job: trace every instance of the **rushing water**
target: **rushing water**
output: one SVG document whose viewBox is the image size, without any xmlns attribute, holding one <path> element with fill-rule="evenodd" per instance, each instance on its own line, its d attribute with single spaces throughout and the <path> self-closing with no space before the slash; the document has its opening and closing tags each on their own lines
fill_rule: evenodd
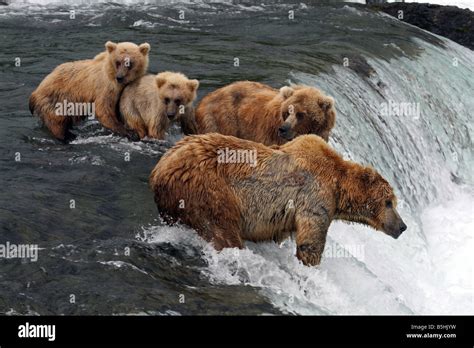
<svg viewBox="0 0 474 348">
<path fill-rule="evenodd" d="M 472 120 L 474 80 L 473 51 L 384 15 L 343 3 L 289 2 L 253 4 L 249 2 L 165 2 L 92 4 L 63 1 L 35 1 L 27 6 L 18 0 L 0 8 L 0 99 L 0 243 L 32 243 L 40 246 L 38 262 L 0 259 L 0 314 L 238 314 L 291 313 L 298 314 L 473 313 L 473 239 Z M 280 86 L 290 81 L 319 87 L 336 99 L 337 123 L 330 143 L 346 157 L 376 167 L 393 185 L 399 198 L 399 207 L 408 229 L 397 241 L 361 225 L 332 223 L 325 251 L 331 251 L 319 267 L 304 267 L 294 256 L 295 242 L 253 244 L 242 250 L 229 249 L 218 253 L 187 227 L 166 227 L 160 222 L 147 181 L 149 173 L 165 150 L 181 136 L 175 130 L 166 141 L 134 143 L 104 131 L 94 120 L 83 124 L 77 131 L 79 138 L 69 145 L 57 144 L 29 113 L 27 105 L 28 95 L 58 63 L 95 56 L 107 40 L 151 43 L 150 71 L 176 70 L 201 81 L 199 97 L 232 81 L 249 79 Z M 402 102 L 417 106 L 413 110 L 384 112 L 384 106 Z M 296 19 L 287 18 L 291 9 Z M 233 67 L 236 56 L 241 66 Z M 22 62 L 15 66 L 17 56 Z"/>
</svg>

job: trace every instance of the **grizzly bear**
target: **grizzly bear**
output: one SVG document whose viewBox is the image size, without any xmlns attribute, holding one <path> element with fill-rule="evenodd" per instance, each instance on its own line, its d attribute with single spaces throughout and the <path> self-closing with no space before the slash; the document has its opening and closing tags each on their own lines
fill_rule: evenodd
<svg viewBox="0 0 474 348">
<path fill-rule="evenodd" d="M 126 87 L 123 92 L 120 101 L 120 112 L 126 126 L 130 129 L 137 131 L 141 139 L 147 136 L 152 138 L 163 139 L 172 121 L 176 120 L 180 122 L 184 134 L 195 134 L 197 131 L 194 118 L 194 109 L 192 105 L 196 97 L 196 92 L 199 86 L 199 80 L 190 80 L 184 75 L 180 73 L 170 72 L 162 72 L 155 76 L 151 75 L 144 76 L 138 79 Z"/>
<path fill-rule="evenodd" d="M 199 104 L 196 110 L 196 120 L 199 134 L 216 132 L 262 143 L 266 145 L 280 145 L 302 134 L 316 134 L 328 141 L 329 134 L 335 123 L 335 117 L 334 100 L 315 88 L 302 85 L 285 86 L 278 90 L 261 83 L 246 81 L 240 81 L 221 88 L 205 96 Z"/>
<path fill-rule="evenodd" d="M 55 68 L 40 84 L 30 97 L 29 106 L 31 113 L 39 116 L 55 138 L 64 141 L 71 140 L 75 136 L 69 131 L 72 126 L 85 118 L 85 115 L 72 108 L 72 112 L 58 112 L 58 106 L 65 104 L 89 104 L 93 105 L 95 116 L 103 126 L 120 135 L 131 136 L 119 120 L 116 110 L 119 97 L 123 89 L 127 84 L 144 75 L 148 66 L 148 54 L 151 46 L 147 43 L 137 45 L 129 42 L 115 43 L 108 41 L 105 45 L 106 51 L 99 54 L 93 59 L 64 63 Z"/>
<path fill-rule="evenodd" d="M 396 238 L 405 230 L 406 226 L 396 210 L 397 200 L 392 188 L 384 178 L 373 169 L 344 159 L 320 137 L 315 135 L 303 135 L 283 145 L 270 147 L 257 143 L 215 133 L 210 134 L 189 136 L 181 140 L 162 157 L 150 175 L 150 183 L 159 212 L 167 223 L 181 222 L 193 228 L 206 240 L 212 243 L 217 250 L 227 247 L 242 248 L 244 239 L 255 242 L 269 240 L 280 241 L 294 232 L 297 249 L 296 256 L 306 265 L 316 265 L 320 263 L 329 226 L 333 219 L 362 223 Z"/>
</svg>

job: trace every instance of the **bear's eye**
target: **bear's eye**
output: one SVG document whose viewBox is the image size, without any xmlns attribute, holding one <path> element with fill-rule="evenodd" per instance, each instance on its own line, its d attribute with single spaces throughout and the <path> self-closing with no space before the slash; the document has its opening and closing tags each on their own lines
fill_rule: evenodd
<svg viewBox="0 0 474 348">
<path fill-rule="evenodd" d="M 176 99 L 175 102 L 176 105 L 180 105 L 181 104 L 181 100 L 180 99 Z"/>
<path fill-rule="evenodd" d="M 165 98 L 164 100 L 165 104 L 169 104 L 170 102 L 170 98 Z"/>
<path fill-rule="evenodd" d="M 384 203 L 386 204 L 386 208 L 392 208 L 393 206 L 393 205 L 392 201 L 388 200 Z"/>
<path fill-rule="evenodd" d="M 297 112 L 296 115 L 297 119 L 303 119 L 305 117 L 305 113 L 303 112 Z"/>
<path fill-rule="evenodd" d="M 121 61 L 116 61 L 116 67 L 119 68 L 120 68 L 121 64 Z"/>
<path fill-rule="evenodd" d="M 132 69 L 133 64 L 131 61 L 127 63 L 126 66 L 130 69 Z"/>
<path fill-rule="evenodd" d="M 289 116 L 289 112 L 287 111 L 288 112 L 284 112 L 283 115 L 282 114 L 284 120 L 286 120 Z"/>
</svg>

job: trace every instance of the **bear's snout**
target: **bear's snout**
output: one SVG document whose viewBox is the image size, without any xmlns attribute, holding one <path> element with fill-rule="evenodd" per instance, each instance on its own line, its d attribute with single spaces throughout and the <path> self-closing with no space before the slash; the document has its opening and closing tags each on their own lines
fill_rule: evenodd
<svg viewBox="0 0 474 348">
<path fill-rule="evenodd" d="M 291 129 L 291 125 L 287 123 L 284 123 L 283 125 L 279 127 L 278 132 L 279 132 L 279 136 L 287 140 L 292 140 Z"/>
<path fill-rule="evenodd" d="M 396 239 L 407 229 L 407 225 L 402 221 L 401 220 L 399 228 L 399 232 L 397 236 L 395 237 Z"/>
<path fill-rule="evenodd" d="M 398 239 L 403 232 L 407 229 L 407 225 L 401 220 L 399 224 L 398 229 L 394 229 L 390 234 L 394 239 Z"/>
<path fill-rule="evenodd" d="M 124 81 L 124 77 L 122 76 L 117 76 L 116 79 L 118 83 L 123 83 Z"/>
</svg>

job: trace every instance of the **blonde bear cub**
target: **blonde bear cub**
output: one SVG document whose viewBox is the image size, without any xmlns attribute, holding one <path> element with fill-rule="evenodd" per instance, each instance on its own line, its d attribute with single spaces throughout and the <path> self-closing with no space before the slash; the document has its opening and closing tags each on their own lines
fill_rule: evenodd
<svg viewBox="0 0 474 348">
<path fill-rule="evenodd" d="M 156 75 L 146 75 L 130 84 L 125 88 L 120 100 L 120 112 L 127 128 L 136 131 L 142 140 L 146 137 L 159 139 L 163 139 L 172 122 L 176 120 L 180 123 L 182 130 L 184 134 L 193 134 L 197 133 L 197 129 L 194 118 L 194 113 L 193 102 L 196 98 L 196 93 L 199 86 L 199 80 L 189 80 L 184 74 L 166 71 Z"/>
</svg>

